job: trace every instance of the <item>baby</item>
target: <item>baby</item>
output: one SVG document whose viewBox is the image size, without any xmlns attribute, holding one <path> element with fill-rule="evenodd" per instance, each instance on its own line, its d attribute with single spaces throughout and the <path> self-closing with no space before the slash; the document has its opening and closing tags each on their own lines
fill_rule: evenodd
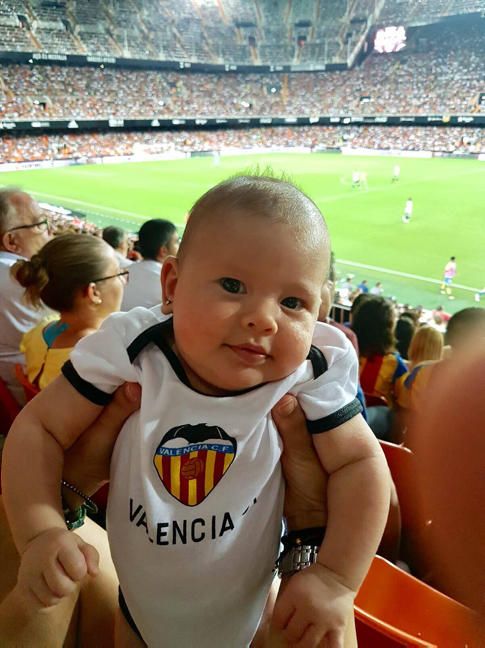
<svg viewBox="0 0 485 648">
<path fill-rule="evenodd" d="M 249 645 L 258 625 L 271 584 L 281 533 L 283 482 L 279 462 L 282 447 L 269 411 L 286 392 L 295 394 L 303 407 L 318 455 L 328 476 L 328 526 L 316 563 L 291 577 L 274 611 L 292 644 L 303 638 L 306 646 L 318 646 L 324 637 L 340 643 L 346 621 L 352 613 L 353 599 L 373 557 L 385 523 L 389 497 L 388 472 L 379 445 L 362 418 L 356 397 L 358 370 L 356 353 L 338 329 L 316 322 L 330 255 L 328 231 L 316 204 L 290 183 L 269 177 L 243 176 L 224 181 L 201 197 L 193 207 L 177 258 L 167 258 L 162 269 L 163 308 L 139 309 L 109 317 L 100 330 L 78 343 L 61 376 L 24 409 L 8 436 L 4 489 L 11 529 L 25 564 L 25 586 L 44 605 L 52 605 L 69 593 L 86 573 L 96 573 L 94 549 L 65 528 L 59 492 L 64 450 L 78 438 L 124 380 L 142 384 L 142 407 L 124 425 L 113 452 L 108 517 L 110 546 L 120 582 L 120 601 L 124 616 L 149 646 L 243 647 Z"/>
</svg>

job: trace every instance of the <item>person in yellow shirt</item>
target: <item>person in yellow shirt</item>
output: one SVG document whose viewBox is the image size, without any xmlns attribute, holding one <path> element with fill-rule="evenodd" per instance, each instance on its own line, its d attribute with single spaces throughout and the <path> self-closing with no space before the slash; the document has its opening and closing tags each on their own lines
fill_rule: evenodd
<svg viewBox="0 0 485 648">
<path fill-rule="evenodd" d="M 25 368 L 29 382 L 35 387 L 42 389 L 60 374 L 61 367 L 68 358 L 71 350 L 78 340 L 99 328 L 102 322 L 110 313 L 119 310 L 128 271 L 120 271 L 119 262 L 113 249 L 101 239 L 90 235 L 66 234 L 52 239 L 31 258 L 17 261 L 11 269 L 11 275 L 25 288 L 24 299 L 35 308 L 45 305 L 60 314 L 43 320 L 22 337 L 20 349 L 25 355 Z"/>
</svg>

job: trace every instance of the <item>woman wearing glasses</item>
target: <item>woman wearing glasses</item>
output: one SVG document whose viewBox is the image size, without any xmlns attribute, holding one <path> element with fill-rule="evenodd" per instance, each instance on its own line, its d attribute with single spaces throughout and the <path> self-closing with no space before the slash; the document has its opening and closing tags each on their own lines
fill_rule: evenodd
<svg viewBox="0 0 485 648">
<path fill-rule="evenodd" d="M 56 318 L 44 319 L 23 336 L 20 349 L 25 355 L 27 377 L 30 383 L 41 389 L 60 374 L 62 366 L 69 356 L 71 349 L 81 338 L 98 329 L 105 318 L 119 309 L 129 271 L 121 271 L 113 249 L 101 239 L 89 235 L 67 234 L 54 238 L 29 259 L 17 260 L 10 273 L 25 289 L 24 298 L 35 308 L 40 308 L 44 304 L 60 315 Z"/>
</svg>

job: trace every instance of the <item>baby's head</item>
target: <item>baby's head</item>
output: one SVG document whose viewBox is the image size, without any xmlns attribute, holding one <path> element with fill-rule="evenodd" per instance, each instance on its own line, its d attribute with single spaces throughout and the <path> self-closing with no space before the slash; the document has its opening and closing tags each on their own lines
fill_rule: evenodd
<svg viewBox="0 0 485 648">
<path fill-rule="evenodd" d="M 164 312 L 173 312 L 176 350 L 193 386 L 207 394 L 223 394 L 247 389 L 284 378 L 297 368 L 308 354 L 320 305 L 322 285 L 328 274 L 330 248 L 328 232 L 321 213 L 314 202 L 289 182 L 265 176 L 240 176 L 221 183 L 204 194 L 192 208 L 177 258 L 165 260 L 162 272 Z"/>
</svg>

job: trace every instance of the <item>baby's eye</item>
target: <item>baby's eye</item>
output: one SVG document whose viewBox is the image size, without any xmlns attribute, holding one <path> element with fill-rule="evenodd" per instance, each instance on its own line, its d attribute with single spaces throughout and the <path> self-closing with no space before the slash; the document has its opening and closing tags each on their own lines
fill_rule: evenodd
<svg viewBox="0 0 485 648">
<path fill-rule="evenodd" d="M 285 307 L 292 310 L 297 310 L 301 308 L 303 304 L 301 299 L 294 297 L 287 297 L 281 301 L 281 304 Z"/>
<path fill-rule="evenodd" d="M 224 277 L 219 280 L 219 282 L 222 288 L 226 291 L 233 294 L 242 293 L 244 288 L 242 282 L 236 279 L 231 278 L 227 277 Z"/>
</svg>

